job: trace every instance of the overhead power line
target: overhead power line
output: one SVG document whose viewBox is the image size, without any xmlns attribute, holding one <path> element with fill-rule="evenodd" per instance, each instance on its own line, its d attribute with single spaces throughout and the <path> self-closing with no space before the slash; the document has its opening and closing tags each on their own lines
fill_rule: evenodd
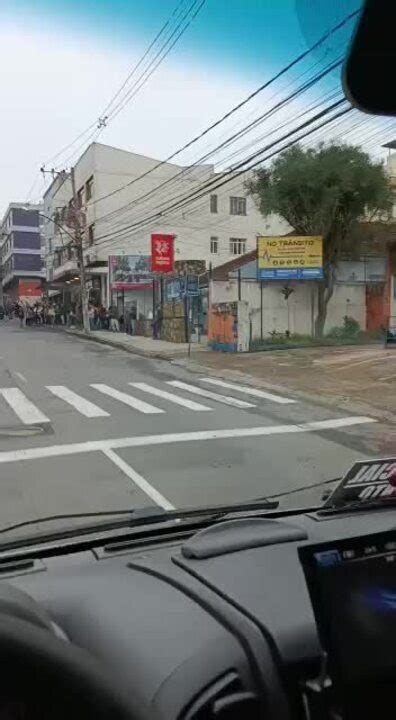
<svg viewBox="0 0 396 720">
<path fill-rule="evenodd" d="M 339 113 L 340 117 L 336 118 L 330 120 L 332 127 L 337 126 L 345 122 L 348 115 L 353 116 L 358 115 L 358 110 L 350 109 L 343 113 Z M 199 213 L 206 204 L 207 198 L 207 190 L 202 195 L 203 202 L 195 203 L 191 203 L 194 208 L 186 215 L 190 216 Z M 231 178 L 227 183 L 227 190 L 219 193 L 219 198 L 228 194 L 232 193 L 232 188 L 237 186 L 240 187 L 240 178 Z M 321 137 L 326 132 L 325 123 L 319 126 L 312 131 L 315 133 L 315 142 L 321 141 Z M 186 213 L 182 212 L 180 216 L 175 217 L 174 213 L 173 225 L 184 224 Z M 340 140 L 344 142 L 349 133 L 350 129 L 347 125 L 340 133 Z M 144 223 L 145 230 L 151 227 L 155 227 L 158 222 L 157 218 Z M 165 226 L 169 226 L 169 220 L 173 215 L 171 215 L 161 216 L 161 225 Z M 139 234 L 141 235 L 142 223 L 135 232 L 128 232 L 128 239 Z M 105 243 L 106 249 L 119 243 L 121 238 Z M 309 136 L 298 140 L 303 147 L 309 145 Z M 366 144 L 366 140 L 370 140 L 371 134 L 367 135 L 361 136 L 361 143 L 365 148 Z M 216 225 L 221 225 L 227 222 L 229 218 L 220 218 Z M 215 227 L 213 224 L 209 225 L 205 222 L 205 227 Z M 270 154 L 273 156 L 285 148 Z M 190 231 L 190 224 L 187 224 L 188 231 Z M 360 117 L 359 123 L 363 123 Z M 265 158 L 261 161 L 263 162 L 268 158 Z M 355 127 L 356 123 L 350 127 Z"/>
<path fill-rule="evenodd" d="M 143 222 L 133 231 L 129 231 L 122 236 L 118 236 L 114 233 L 115 240 L 110 239 L 102 244 L 109 250 L 113 247 L 120 246 L 124 241 L 128 242 L 135 236 L 141 237 L 143 228 L 147 233 L 158 226 L 158 219 Z M 161 217 L 161 226 L 164 228 L 168 227 L 183 226 L 186 220 L 186 215 L 189 217 L 199 212 L 205 206 L 207 198 L 207 191 L 201 195 L 206 201 L 193 204 L 193 209 L 187 214 L 183 212 L 178 216 L 170 214 Z M 336 119 L 330 118 L 329 125 L 331 122 L 332 127 L 339 126 L 344 123 L 348 116 L 355 117 L 359 114 L 357 110 L 353 109 L 349 109 L 344 113 L 339 113 L 341 117 Z M 196 230 L 209 229 L 216 231 L 222 230 L 221 226 L 226 225 L 230 218 L 221 218 L 215 223 L 208 224 L 205 219 L 205 224 Z M 219 198 L 230 194 L 235 183 L 240 187 L 240 178 L 231 178 L 225 185 L 226 189 L 219 193 Z M 362 124 L 362 117 L 358 122 L 340 131 L 340 137 L 342 142 L 348 136 L 350 129 L 356 127 L 357 124 Z M 312 131 L 315 133 L 315 142 L 321 141 L 321 136 L 327 131 L 323 122 L 323 127 L 319 126 Z M 365 149 L 366 145 L 366 140 L 370 140 L 370 134 L 361 136 L 361 144 Z M 309 138 L 305 137 L 298 141 L 303 147 L 308 145 Z M 196 243 L 187 241 L 183 238 L 183 244 L 194 246 Z M 188 221 L 187 228 L 190 235 L 192 226 Z M 257 228 L 257 234 L 260 234 L 262 228 Z M 274 155 L 281 151 L 282 149 L 270 154 Z M 384 125 L 382 132 L 387 129 Z M 365 117 L 365 121 L 372 119 Z"/>
<path fill-rule="evenodd" d="M 132 229 L 139 227 L 144 223 L 162 218 L 172 211 L 179 210 L 233 180 L 236 172 L 244 173 L 252 170 L 266 160 L 281 152 L 341 116 L 352 110 L 344 98 L 332 104 L 282 137 L 274 141 L 220 175 L 203 184 L 193 192 L 189 194 L 176 196 L 171 204 L 159 206 L 157 212 L 142 220 L 125 227 L 117 232 L 112 232 L 98 237 L 97 241 L 116 236 L 120 237 Z M 293 139 L 263 158 L 264 153 L 302 130 L 306 130 L 303 134 Z M 339 112 L 324 121 L 321 125 L 310 128 L 308 127 L 320 119 L 338 108 Z M 341 109 L 342 105 L 347 106 Z"/>
<path fill-rule="evenodd" d="M 165 187 L 172 185 L 183 177 L 185 178 L 193 169 L 206 161 L 220 150 L 232 144 L 238 139 L 242 137 L 284 107 L 293 100 L 312 87 L 341 64 L 341 59 L 308 80 L 302 85 L 286 97 L 281 100 L 243 128 L 226 139 L 215 148 L 199 158 L 196 162 L 186 168 L 183 168 L 177 173 L 153 188 L 146 193 L 135 198 L 128 203 L 111 212 L 99 217 L 95 222 L 102 222 L 105 218 L 114 217 L 122 213 L 125 209 L 129 209 L 138 205 L 145 199 L 156 194 Z"/>
<path fill-rule="evenodd" d="M 101 117 L 104 117 L 109 111 L 111 107 L 120 95 L 131 79 L 143 63 L 157 42 L 169 26 L 172 20 L 172 18 L 176 16 L 180 8 L 185 4 L 186 0 L 181 0 L 174 9 L 171 15 L 163 25 L 147 48 L 146 51 L 127 76 L 125 80 L 110 100 L 101 113 Z"/>
<path fill-rule="evenodd" d="M 134 94 L 135 95 L 145 83 L 172 48 L 201 10 L 207 0 L 201 0 L 199 6 L 193 11 L 199 0 L 193 0 L 188 7 L 187 12 L 183 8 L 187 0 L 180 0 L 171 14 L 155 36 L 142 56 L 129 73 L 120 87 L 108 102 L 101 112 L 98 119 L 90 125 L 71 142 L 66 145 L 57 153 L 46 161 L 45 165 L 51 164 L 71 148 L 83 138 L 86 138 L 82 146 L 92 138 L 92 130 L 99 135 L 107 126 L 112 114 L 127 97 L 149 70 L 150 70 L 149 76 L 146 77 Z M 155 55 L 149 62 L 144 71 L 135 82 L 131 89 L 129 87 L 123 97 L 120 97 L 132 78 L 143 64 L 160 40 L 171 27 L 174 21 L 178 22 L 171 33 L 164 41 Z M 177 37 L 164 56 L 160 58 L 154 69 L 151 70 L 151 66 L 167 46 L 192 11 L 193 15 L 188 21 L 187 25 Z M 74 156 L 81 147 L 80 145 L 67 160 Z M 89 139 L 85 137 L 90 133 Z M 116 102 L 119 97 L 120 99 L 117 104 Z M 121 107 L 117 112 L 121 111 Z"/>
<path fill-rule="evenodd" d="M 160 65 L 167 57 L 173 48 L 195 19 L 207 1 L 208 0 L 194 0 L 187 11 L 160 50 L 153 59 L 150 64 L 135 82 L 133 86 L 128 91 L 125 98 L 113 109 L 109 115 L 108 122 L 114 120 L 117 115 L 123 110 L 142 88 Z M 188 16 L 199 1 L 198 6 L 189 19 Z M 176 34 L 175 38 L 168 48 L 165 48 L 171 40 Z M 188 18 L 187 22 L 183 26 L 183 22 Z M 154 63 L 152 68 L 149 66 Z M 155 62 L 158 57 L 159 59 Z"/>
<path fill-rule="evenodd" d="M 348 15 L 339 23 L 332 28 L 308 49 L 298 56 L 267 81 L 260 86 L 243 100 L 204 130 L 177 150 L 170 155 L 164 160 L 157 163 L 154 167 L 120 187 L 102 196 L 93 200 L 92 204 L 96 204 L 120 192 L 134 184 L 172 160 L 200 140 L 230 117 L 263 91 L 284 75 L 291 69 L 324 43 L 331 36 L 342 28 L 362 11 L 356 10 Z"/>
</svg>

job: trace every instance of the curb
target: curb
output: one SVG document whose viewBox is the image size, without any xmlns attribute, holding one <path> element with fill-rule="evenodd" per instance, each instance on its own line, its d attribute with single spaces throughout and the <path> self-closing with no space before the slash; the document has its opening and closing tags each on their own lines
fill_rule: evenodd
<svg viewBox="0 0 396 720">
<path fill-rule="evenodd" d="M 281 394 L 285 392 L 285 386 L 280 386 L 263 380 L 253 375 L 236 370 L 222 369 L 215 369 L 188 358 L 184 352 L 179 355 L 160 351 L 152 351 L 128 347 L 114 339 L 105 339 L 96 337 L 92 334 L 86 335 L 83 331 L 64 329 L 66 334 L 122 350 L 130 354 L 151 359 L 170 361 L 172 365 L 181 367 L 187 371 L 192 373 L 217 377 L 225 380 L 238 381 L 249 386 L 259 387 Z M 394 424 L 396 420 L 396 414 L 389 412 L 384 412 L 377 408 L 360 401 L 338 396 L 332 397 L 314 395 L 303 390 L 287 387 L 287 391 L 293 398 L 325 407 L 342 409 L 372 416 L 380 422 Z"/>
<path fill-rule="evenodd" d="M 396 414 L 389 411 L 383 411 L 378 408 L 357 399 L 350 399 L 349 397 L 339 396 L 330 397 L 327 395 L 312 394 L 304 390 L 298 389 L 288 386 L 270 383 L 256 376 L 236 370 L 224 369 L 215 369 L 196 362 L 183 359 L 175 359 L 172 364 L 180 367 L 192 373 L 216 377 L 220 379 L 238 382 L 247 386 L 260 388 L 264 390 L 272 391 L 281 395 L 287 392 L 294 399 L 324 407 L 331 409 L 335 408 L 349 411 L 358 414 L 370 415 L 379 422 L 386 423 L 393 425 L 396 423 Z"/>
<path fill-rule="evenodd" d="M 77 330 L 65 329 L 65 333 L 79 338 L 125 351 L 125 352 L 147 358 L 168 360 L 169 361 L 185 357 L 185 353 L 181 353 L 180 355 L 169 353 L 164 352 L 166 351 L 156 351 L 146 350 L 136 347 L 129 347 L 122 343 L 114 339 L 107 339 L 96 337 L 92 334 L 88 335 L 81 331 Z"/>
</svg>

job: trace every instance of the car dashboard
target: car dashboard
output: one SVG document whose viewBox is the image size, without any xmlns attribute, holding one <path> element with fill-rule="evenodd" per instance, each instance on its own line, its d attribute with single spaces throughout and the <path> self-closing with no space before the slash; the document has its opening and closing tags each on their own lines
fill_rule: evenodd
<svg viewBox="0 0 396 720">
<path fill-rule="evenodd" d="M 0 554 L 0 580 L 25 592 L 43 608 L 72 644 L 86 649 L 116 675 L 127 690 L 133 677 L 134 698 L 149 718 L 186 720 L 246 718 L 307 718 L 332 717 L 332 694 L 322 693 L 319 701 L 312 689 L 323 671 L 323 649 L 319 637 L 311 600 L 298 551 L 309 545 L 390 531 L 395 527 L 396 512 L 390 508 L 377 511 L 325 516 L 314 512 L 272 516 L 250 514 L 193 530 L 178 523 L 161 533 L 150 525 L 121 537 L 93 543 L 91 547 L 66 544 L 62 547 L 36 545 L 14 553 L 10 550 Z"/>
</svg>

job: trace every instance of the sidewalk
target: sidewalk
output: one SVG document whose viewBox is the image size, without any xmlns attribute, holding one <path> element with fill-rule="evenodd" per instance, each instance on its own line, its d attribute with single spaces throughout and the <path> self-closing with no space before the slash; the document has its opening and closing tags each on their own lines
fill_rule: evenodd
<svg viewBox="0 0 396 720">
<path fill-rule="evenodd" d="M 296 397 L 327 406 L 373 416 L 394 424 L 396 420 L 396 348 L 385 349 L 383 344 L 372 346 L 317 347 L 250 353 L 223 353 L 212 351 L 205 342 L 191 345 L 191 356 L 188 357 L 188 343 L 173 343 L 140 336 L 133 336 L 105 331 L 93 331 L 89 336 L 90 340 L 145 357 L 169 360 L 191 371 L 249 384 L 282 393 L 290 392 Z M 66 333 L 87 338 L 82 331 L 67 329 Z M 396 431 L 393 439 L 396 446 Z"/>
<path fill-rule="evenodd" d="M 122 349 L 128 352 L 150 358 L 174 359 L 175 358 L 188 358 L 189 343 L 174 343 L 142 336 L 133 336 L 122 333 L 113 333 L 109 331 L 93 331 L 87 336 L 80 330 L 66 329 L 67 333 L 90 339 L 90 340 L 113 347 Z M 202 352 L 209 351 L 205 342 L 191 344 L 191 355 L 195 355 Z"/>
<path fill-rule="evenodd" d="M 367 413 L 394 423 L 396 419 L 396 348 L 385 349 L 382 343 L 371 347 L 363 346 L 308 348 L 245 354 L 234 354 L 210 352 L 195 356 L 189 363 L 179 362 L 197 372 L 211 374 L 221 377 L 236 380 L 285 393 L 289 389 L 295 396 L 342 409 L 359 407 Z M 396 431 L 394 437 L 396 448 Z"/>
</svg>

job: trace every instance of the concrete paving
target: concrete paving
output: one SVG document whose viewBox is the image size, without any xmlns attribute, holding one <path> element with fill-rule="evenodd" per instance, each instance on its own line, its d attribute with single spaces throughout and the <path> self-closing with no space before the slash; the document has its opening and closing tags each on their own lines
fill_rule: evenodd
<svg viewBox="0 0 396 720">
<path fill-rule="evenodd" d="M 389 425 L 362 413 L 353 413 L 304 399 L 290 387 L 270 393 L 244 393 L 244 384 L 229 382 L 226 387 L 208 383 L 207 369 L 192 373 L 186 368 L 169 361 L 145 358 L 55 330 L 35 328 L 20 329 L 15 323 L 3 322 L 0 326 L 0 526 L 52 514 L 138 507 L 155 504 L 166 508 L 239 502 L 293 490 L 340 476 L 355 460 L 378 455 L 378 438 L 388 436 L 391 431 Z M 282 500 L 283 506 L 295 507 L 320 500 L 320 489 L 294 494 Z M 37 423 L 29 413 L 32 407 L 38 410 Z"/>
<path fill-rule="evenodd" d="M 202 338 L 202 342 L 180 343 L 170 342 L 150 337 L 138 336 L 129 335 L 121 332 L 101 331 L 91 331 L 89 336 L 92 341 L 120 349 L 122 349 L 128 352 L 150 358 L 170 359 L 178 357 L 187 357 L 199 352 L 204 352 L 209 351 L 206 341 Z M 69 329 L 65 332 L 81 337 L 85 337 L 83 331 L 78 329 Z"/>
<path fill-rule="evenodd" d="M 288 387 L 307 398 L 341 408 L 348 412 L 354 405 L 363 407 L 377 418 L 382 419 L 386 418 L 393 424 L 396 420 L 396 347 L 385 348 L 383 343 L 374 346 L 313 347 L 289 350 L 260 352 L 248 354 L 225 354 L 210 352 L 195 356 L 193 360 L 199 372 L 209 371 L 221 376 L 230 372 L 236 383 L 239 376 L 249 378 L 249 382 L 279 387 L 287 392 Z"/>
</svg>

